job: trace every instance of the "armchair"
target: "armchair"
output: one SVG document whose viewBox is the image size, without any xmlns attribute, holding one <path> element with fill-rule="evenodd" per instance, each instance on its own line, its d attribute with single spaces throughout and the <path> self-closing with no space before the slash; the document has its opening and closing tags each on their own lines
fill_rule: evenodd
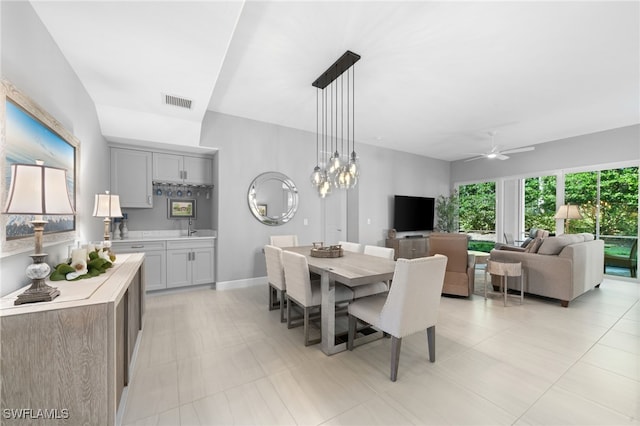
<svg viewBox="0 0 640 426">
<path fill-rule="evenodd" d="M 448 260 L 445 275 L 442 293 L 446 294 L 463 296 L 467 297 L 471 295 L 474 287 L 475 273 L 474 261 L 469 259 L 467 248 L 468 248 L 468 236 L 464 234 L 432 233 L 429 237 L 429 256 L 440 254 L 447 256 Z"/>
</svg>

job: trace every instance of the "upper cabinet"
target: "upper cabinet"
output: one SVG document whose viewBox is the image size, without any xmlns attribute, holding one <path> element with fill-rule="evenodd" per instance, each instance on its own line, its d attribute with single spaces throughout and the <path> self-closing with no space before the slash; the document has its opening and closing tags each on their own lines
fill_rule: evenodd
<svg viewBox="0 0 640 426">
<path fill-rule="evenodd" d="M 177 183 L 195 185 L 212 185 L 212 171 L 213 167 L 211 158 L 186 156 L 171 154 L 153 152 L 153 181 Z"/>
<path fill-rule="evenodd" d="M 152 153 L 144 151 L 111 147 L 111 170 L 110 174 L 111 188 L 112 193 L 119 195 L 120 203 L 121 207 L 132 208 L 153 208 L 152 185 Z"/>
</svg>

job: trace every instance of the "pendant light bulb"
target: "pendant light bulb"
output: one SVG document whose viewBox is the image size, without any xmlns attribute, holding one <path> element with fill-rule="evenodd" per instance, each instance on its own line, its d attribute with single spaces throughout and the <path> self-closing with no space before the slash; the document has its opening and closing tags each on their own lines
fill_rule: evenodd
<svg viewBox="0 0 640 426">
<path fill-rule="evenodd" d="M 321 198 L 325 198 L 326 196 L 331 194 L 332 190 L 332 186 L 330 181 L 329 181 L 328 177 L 325 172 L 322 177 L 322 181 L 318 187 L 318 193 Z"/>
<path fill-rule="evenodd" d="M 355 151 L 351 152 L 351 157 L 348 164 L 349 172 L 354 178 L 358 178 L 360 173 L 360 166 L 359 159 Z"/>
<path fill-rule="evenodd" d="M 316 188 L 319 188 L 322 182 L 322 173 L 320 167 L 316 165 L 313 170 L 312 175 L 311 173 L 310 179 L 312 186 Z"/>
</svg>

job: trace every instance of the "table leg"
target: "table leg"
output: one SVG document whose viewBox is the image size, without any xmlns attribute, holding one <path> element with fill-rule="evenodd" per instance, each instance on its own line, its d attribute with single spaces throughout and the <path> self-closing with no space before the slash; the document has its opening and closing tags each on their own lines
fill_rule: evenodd
<svg viewBox="0 0 640 426">
<path fill-rule="evenodd" d="M 321 336 L 322 334 L 321 347 L 322 351 L 327 355 L 331 355 L 338 352 L 346 350 L 346 343 L 335 346 L 335 324 L 336 320 L 335 311 L 335 281 L 330 278 L 329 270 L 321 272 L 321 290 L 322 294 L 321 315 Z"/>
</svg>

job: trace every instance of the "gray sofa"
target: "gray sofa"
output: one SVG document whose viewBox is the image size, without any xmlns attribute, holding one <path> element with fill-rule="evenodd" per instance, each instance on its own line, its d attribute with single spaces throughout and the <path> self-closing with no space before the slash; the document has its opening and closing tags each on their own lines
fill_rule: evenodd
<svg viewBox="0 0 640 426">
<path fill-rule="evenodd" d="M 509 262 L 522 262 L 525 273 L 524 292 L 561 300 L 562 307 L 567 307 L 572 300 L 595 287 L 599 286 L 603 279 L 604 251 L 604 242 L 600 240 L 594 240 L 593 234 L 566 234 L 556 237 L 547 237 L 530 246 L 534 249 L 529 251 L 525 249 L 516 251 L 512 248 L 504 247 L 498 247 L 490 252 L 490 260 Z M 510 279 L 508 288 L 519 289 L 519 282 Z M 493 275 L 491 284 L 498 286 L 501 278 Z"/>
</svg>

